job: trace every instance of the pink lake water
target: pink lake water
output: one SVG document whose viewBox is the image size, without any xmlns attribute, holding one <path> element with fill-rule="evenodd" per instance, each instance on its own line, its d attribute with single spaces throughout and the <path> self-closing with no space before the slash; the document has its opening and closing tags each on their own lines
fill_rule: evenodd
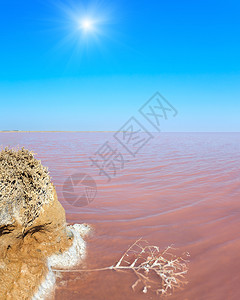
<svg viewBox="0 0 240 300">
<path fill-rule="evenodd" d="M 94 230 L 87 240 L 87 258 L 83 266 L 90 268 L 99 268 L 113 265 L 134 241 L 141 237 L 164 250 L 168 246 L 173 244 L 179 254 L 188 251 L 190 255 L 189 270 L 187 277 L 188 283 L 182 290 L 177 290 L 167 299 L 194 300 L 240 300 L 239 281 L 240 277 L 240 133 L 157 133 L 133 158 L 113 137 L 113 133 L 0 133 L 0 144 L 14 146 L 19 145 L 35 152 L 44 165 L 48 167 L 60 201 L 65 209 L 68 223 L 87 223 L 93 226 Z M 120 273 L 112 271 L 104 271 L 89 274 L 69 273 L 59 279 L 54 299 L 95 300 L 117 300 L 128 299 L 132 300 L 159 299 L 154 293 L 143 294 L 140 289 L 133 293 L 131 286 L 136 279 L 133 273 Z M 74 197 L 84 191 L 76 189 L 71 197 L 64 197 L 63 188 L 66 179 L 76 173 L 84 173 L 92 177 L 97 185 L 97 196 L 88 206 L 74 206 Z M 109 181 L 105 174 L 99 175 L 99 170 L 89 160 L 107 140 L 113 149 L 117 149 L 128 161 L 121 170 L 117 170 L 115 176 Z"/>
</svg>

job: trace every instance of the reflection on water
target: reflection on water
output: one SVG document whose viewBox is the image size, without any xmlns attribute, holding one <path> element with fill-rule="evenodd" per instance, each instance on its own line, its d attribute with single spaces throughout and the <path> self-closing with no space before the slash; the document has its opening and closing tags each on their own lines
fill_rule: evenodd
<svg viewBox="0 0 240 300">
<path fill-rule="evenodd" d="M 191 254 L 188 278 L 189 284 L 181 291 L 176 291 L 169 299 L 205 300 L 240 299 L 238 284 L 240 276 L 240 261 L 239 257 L 240 241 L 240 203 L 239 199 L 240 185 L 239 173 L 240 165 L 240 133 L 158 133 L 134 158 L 126 154 L 119 144 L 112 137 L 113 133 L 0 133 L 0 144 L 21 145 L 35 152 L 44 165 L 48 166 L 60 200 L 65 209 L 69 223 L 80 223 L 85 222 L 93 225 L 94 232 L 88 241 L 88 257 L 86 262 L 87 268 L 95 268 L 109 266 L 116 262 L 131 243 L 140 237 L 148 240 L 151 244 L 158 245 L 163 249 L 172 243 L 182 253 L 187 251 Z M 98 273 L 84 274 L 69 273 L 59 280 L 55 299 L 111 300 L 134 299 L 157 299 L 154 294 L 132 293 L 131 285 L 135 278 L 131 272 L 125 274 L 108 271 Z M 95 199 L 88 206 L 74 207 L 64 199 L 62 191 L 65 180 L 74 173 L 85 173 L 93 177 L 97 184 L 98 191 Z M 90 158 L 106 140 L 122 152 L 129 161 L 122 170 L 118 170 L 115 177 L 110 181 L 103 175 L 99 176 L 99 170 L 91 164 Z"/>
</svg>

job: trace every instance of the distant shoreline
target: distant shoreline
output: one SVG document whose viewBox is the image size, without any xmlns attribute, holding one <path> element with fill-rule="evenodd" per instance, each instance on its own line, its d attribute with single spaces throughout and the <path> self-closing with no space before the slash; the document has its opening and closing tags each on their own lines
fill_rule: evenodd
<svg viewBox="0 0 240 300">
<path fill-rule="evenodd" d="M 103 133 L 114 133 L 118 132 L 117 130 L 113 131 L 30 131 L 12 130 L 0 130 L 0 133 L 84 133 L 82 132 L 90 133 L 94 133 L 98 132 Z M 240 131 L 227 131 L 217 132 L 212 131 L 206 132 L 197 131 L 179 132 L 167 131 L 163 132 L 159 132 L 149 131 L 152 133 L 189 133 L 240 133 Z"/>
</svg>

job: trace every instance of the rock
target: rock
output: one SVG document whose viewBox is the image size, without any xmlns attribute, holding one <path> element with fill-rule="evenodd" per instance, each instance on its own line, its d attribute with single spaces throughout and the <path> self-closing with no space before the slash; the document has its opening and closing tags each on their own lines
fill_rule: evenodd
<svg viewBox="0 0 240 300">
<path fill-rule="evenodd" d="M 33 153 L 23 148 L 19 150 L 5 148 L 0 153 L 0 288 L 0 299 L 32 299 L 38 289 L 49 275 L 49 269 L 48 258 L 58 253 L 65 253 L 70 249 L 74 242 L 73 235 L 67 228 L 66 223 L 65 211 L 58 200 L 55 188 L 52 183 L 47 168 L 43 167 L 40 161 L 36 160 Z"/>
</svg>

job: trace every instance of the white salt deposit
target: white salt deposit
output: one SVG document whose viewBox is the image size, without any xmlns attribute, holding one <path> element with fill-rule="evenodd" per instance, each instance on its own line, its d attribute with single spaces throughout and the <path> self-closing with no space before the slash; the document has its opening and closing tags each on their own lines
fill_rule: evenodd
<svg viewBox="0 0 240 300">
<path fill-rule="evenodd" d="M 43 300 L 53 291 L 56 281 L 56 274 L 52 270 L 52 268 L 66 269 L 72 267 L 76 265 L 85 258 L 86 254 L 86 244 L 82 237 L 86 236 L 90 232 L 90 227 L 85 224 L 73 224 L 75 225 L 66 226 L 73 235 L 73 244 L 68 250 L 61 254 L 55 254 L 49 257 L 47 262 L 49 271 L 45 279 L 41 284 L 38 289 L 38 290 L 33 297 L 32 300 Z"/>
</svg>

